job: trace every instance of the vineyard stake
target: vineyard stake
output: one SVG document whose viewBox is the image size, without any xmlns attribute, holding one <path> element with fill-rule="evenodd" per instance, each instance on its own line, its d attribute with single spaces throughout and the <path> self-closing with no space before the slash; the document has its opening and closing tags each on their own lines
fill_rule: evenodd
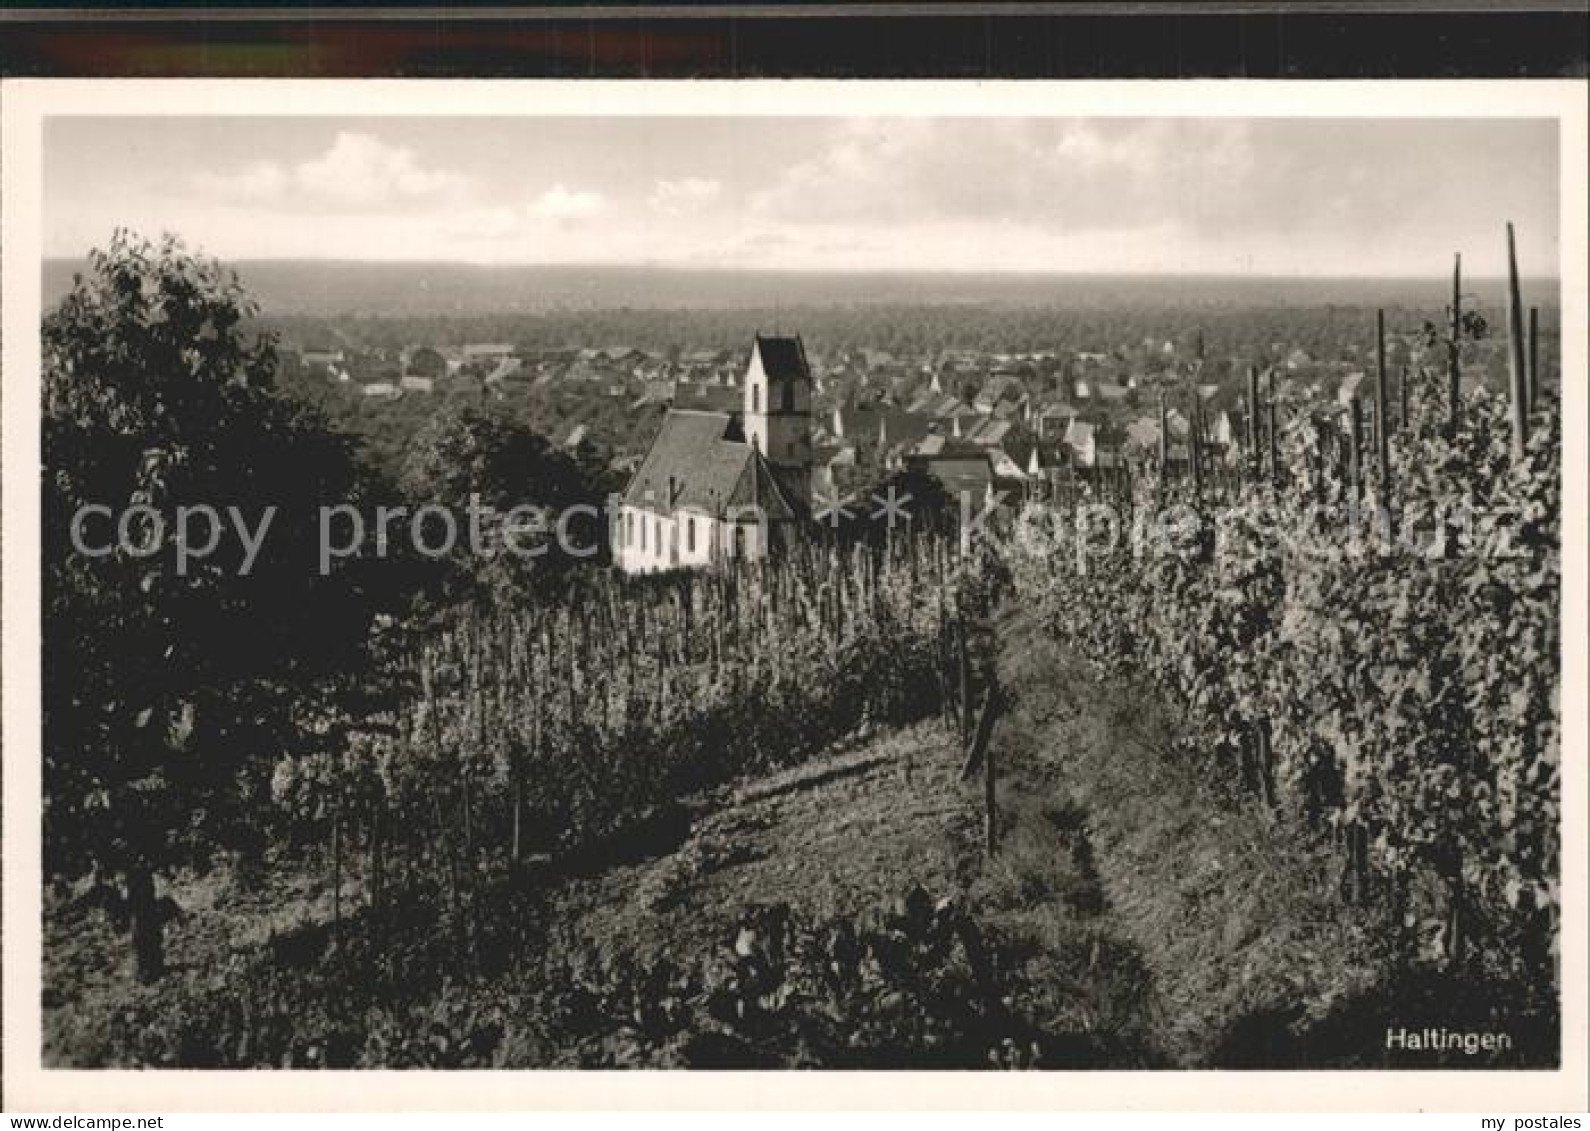
<svg viewBox="0 0 1590 1131">
<path fill-rule="evenodd" d="M 1508 276 L 1508 324 L 1512 435 L 1512 457 L 1515 463 L 1522 463 L 1526 453 L 1528 421 L 1527 414 L 1529 393 L 1527 383 L 1524 329 L 1513 225 L 1510 221 L 1507 225 Z"/>
<path fill-rule="evenodd" d="M 1274 368 L 1269 370 L 1267 412 L 1271 478 L 1272 486 L 1278 486 L 1280 479 L 1275 380 Z"/>
<path fill-rule="evenodd" d="M 969 780 L 976 772 L 983 760 L 988 747 L 997 712 L 1000 708 L 997 685 L 991 683 L 984 696 L 982 705 L 978 714 L 975 731 L 965 746 L 965 756 L 959 777 L 963 781 Z"/>
<path fill-rule="evenodd" d="M 1409 430 L 1410 426 L 1409 378 L 1410 373 L 1408 364 L 1404 362 L 1399 373 L 1398 389 L 1400 401 L 1398 421 L 1400 430 Z"/>
<path fill-rule="evenodd" d="M 1359 498 L 1362 492 L 1363 477 L 1362 438 L 1362 408 L 1359 399 L 1354 395 L 1349 405 L 1350 416 L 1348 437 L 1349 441 L 1349 481 L 1352 497 Z"/>
<path fill-rule="evenodd" d="M 1388 426 L 1388 409 L 1387 376 L 1384 310 L 1377 310 L 1376 377 L 1376 420 L 1377 456 L 1379 475 L 1379 504 L 1386 511 L 1389 521 L 1391 483 L 1390 430 Z"/>
<path fill-rule="evenodd" d="M 1270 719 L 1264 718 L 1257 723 L 1257 734 L 1259 746 L 1258 768 L 1261 799 L 1267 812 L 1276 808 L 1276 801 L 1274 781 L 1273 753 L 1270 730 Z"/>
<path fill-rule="evenodd" d="M 1247 376 L 1247 437 L 1249 453 L 1249 463 L 1253 477 L 1257 480 L 1261 472 L 1260 456 L 1258 438 L 1258 367 L 1249 365 Z"/>
<path fill-rule="evenodd" d="M 1460 347 L 1461 335 L 1461 253 L 1456 253 L 1452 281 L 1450 336 L 1448 418 L 1448 433 L 1454 436 L 1457 430 L 1461 391 Z"/>
<path fill-rule="evenodd" d="M 1528 410 L 1533 411 L 1538 401 L 1540 382 L 1540 375 L 1538 365 L 1538 307 L 1532 305 L 1529 310 L 1528 325 Z"/>
</svg>

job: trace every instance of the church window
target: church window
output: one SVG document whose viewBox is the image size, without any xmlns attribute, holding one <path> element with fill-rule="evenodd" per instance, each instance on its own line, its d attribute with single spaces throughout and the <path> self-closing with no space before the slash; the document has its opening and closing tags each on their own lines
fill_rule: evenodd
<svg viewBox="0 0 1590 1131">
<path fill-rule="evenodd" d="M 760 402 L 760 387 L 759 383 L 753 383 L 751 388 L 752 398 L 752 412 L 756 413 L 761 411 Z"/>
<path fill-rule="evenodd" d="M 642 518 L 640 525 L 640 549 L 643 551 L 647 550 L 647 525 Z"/>
<path fill-rule="evenodd" d="M 695 529 L 695 520 L 693 516 L 686 519 L 687 547 L 687 552 L 694 553 L 696 548 Z"/>
</svg>

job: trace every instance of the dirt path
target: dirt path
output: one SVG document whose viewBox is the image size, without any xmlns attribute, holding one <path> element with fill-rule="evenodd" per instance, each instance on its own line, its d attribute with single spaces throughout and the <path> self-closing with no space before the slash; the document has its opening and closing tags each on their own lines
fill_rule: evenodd
<svg viewBox="0 0 1590 1131">
<path fill-rule="evenodd" d="M 1044 795 L 1081 832 L 1098 907 L 1114 936 L 1143 963 L 1143 978 L 1153 987 L 1139 1006 L 1152 1019 L 1152 1042 L 1172 1064 L 1282 1067 L 1324 1052 L 1308 1048 L 1308 1032 L 1347 1003 L 1373 994 L 1382 971 L 1372 945 L 1376 927 L 1364 914 L 1344 907 L 1337 893 L 1337 872 L 1328 856 L 1280 823 L 1267 820 L 1253 801 L 1220 791 L 1195 757 L 1174 747 L 1175 720 L 1151 693 L 1122 680 L 1102 677 L 1017 611 L 999 624 L 1001 683 L 1012 691 L 1014 707 L 999 736 L 1011 793 Z"/>
<path fill-rule="evenodd" d="M 855 741 L 821 758 L 765 778 L 737 784 L 703 800 L 686 841 L 670 854 L 563 885 L 551 917 L 568 936 L 604 940 L 674 940 L 682 946 L 719 942 L 747 904 L 785 902 L 815 916 L 860 909 L 900 895 L 914 882 L 937 894 L 963 890 L 975 871 L 976 793 L 957 780 L 961 757 L 954 741 L 936 721 L 873 739 Z"/>
</svg>

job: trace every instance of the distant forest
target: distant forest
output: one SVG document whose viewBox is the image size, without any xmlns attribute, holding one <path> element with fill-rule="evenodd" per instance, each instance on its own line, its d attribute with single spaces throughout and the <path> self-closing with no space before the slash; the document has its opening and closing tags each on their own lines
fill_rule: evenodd
<svg viewBox="0 0 1590 1131">
<path fill-rule="evenodd" d="M 699 349 L 745 349 L 755 332 L 799 333 L 820 365 L 844 351 L 866 348 L 920 357 L 946 349 L 967 349 L 989 354 L 1047 351 L 1111 353 L 1145 371 L 1173 360 L 1161 348 L 1169 340 L 1175 352 L 1190 350 L 1201 332 L 1212 375 L 1231 362 L 1262 364 L 1300 348 L 1321 359 L 1341 357 L 1351 347 L 1361 352 L 1371 347 L 1376 303 L 1369 297 L 1355 303 L 1306 308 L 1255 305 L 1206 307 L 1140 305 L 1118 308 L 872 304 L 854 306 L 752 307 L 675 310 L 620 308 L 446 316 L 283 315 L 266 310 L 261 317 L 291 345 L 396 350 L 415 345 L 460 346 L 469 342 L 503 342 L 522 352 L 572 347 L 627 347 L 670 353 Z M 1441 322 L 1445 303 L 1438 298 L 1386 304 L 1388 326 L 1413 332 L 1427 320 Z M 1503 312 L 1481 292 L 1468 298 L 1495 323 Z M 1542 332 L 1556 334 L 1557 310 L 1541 309 Z M 1138 355 L 1148 341 L 1163 352 L 1156 359 Z"/>
<path fill-rule="evenodd" d="M 499 314 L 633 308 L 678 309 L 723 308 L 792 312 L 801 307 L 867 305 L 984 305 L 1094 310 L 1145 307 L 1214 310 L 1244 307 L 1395 306 L 1439 306 L 1447 296 L 1445 278 L 1394 279 L 1061 275 L 880 272 L 806 272 L 620 267 L 474 266 L 459 264 L 280 261 L 244 261 L 232 264 L 264 311 L 281 316 L 300 314 L 475 317 Z M 44 263 L 43 296 L 47 308 L 66 294 L 82 262 L 55 258 Z M 1471 284 L 1483 304 L 1500 303 L 1502 281 L 1477 277 Z M 1556 291 L 1556 281 L 1526 281 L 1526 290 L 1538 295 Z"/>
</svg>

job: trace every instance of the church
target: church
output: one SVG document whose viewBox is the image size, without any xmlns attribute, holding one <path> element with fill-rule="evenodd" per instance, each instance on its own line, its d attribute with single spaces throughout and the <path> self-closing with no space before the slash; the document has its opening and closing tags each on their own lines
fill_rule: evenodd
<svg viewBox="0 0 1590 1131">
<path fill-rule="evenodd" d="M 742 386 L 743 400 L 740 412 L 671 409 L 624 495 L 612 534 L 614 560 L 624 572 L 635 574 L 682 568 L 712 568 L 734 560 L 761 560 L 795 538 L 810 515 L 812 482 L 811 375 L 801 338 L 756 335 Z"/>
</svg>

